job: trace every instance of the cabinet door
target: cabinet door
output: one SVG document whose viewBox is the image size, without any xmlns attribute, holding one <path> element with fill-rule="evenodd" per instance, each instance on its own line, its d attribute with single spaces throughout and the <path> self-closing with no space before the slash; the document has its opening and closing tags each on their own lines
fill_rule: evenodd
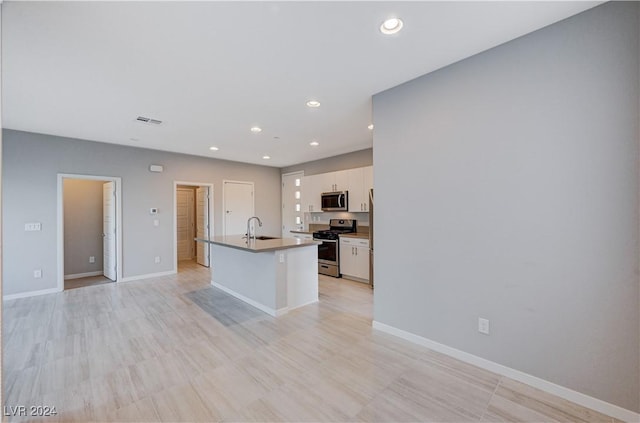
<svg viewBox="0 0 640 423">
<path fill-rule="evenodd" d="M 302 196 L 302 212 L 321 212 L 321 192 L 320 185 L 322 182 L 320 176 L 322 175 L 312 175 L 303 177 Z"/>
<path fill-rule="evenodd" d="M 349 210 L 351 212 L 361 212 L 365 211 L 364 204 L 365 199 L 363 194 L 364 192 L 363 185 L 364 179 L 363 172 L 363 168 L 357 168 L 346 171 L 348 179 Z M 368 196 L 367 198 L 367 204 L 368 202 Z"/>
<path fill-rule="evenodd" d="M 317 190 L 318 193 L 329 192 L 335 192 L 335 177 L 334 173 L 325 173 L 323 174 L 313 175 L 315 178 Z"/>
<path fill-rule="evenodd" d="M 357 246 L 354 248 L 355 258 L 355 264 L 352 275 L 361 279 L 368 280 L 369 278 L 369 250 L 367 247 Z"/>
<path fill-rule="evenodd" d="M 363 197 L 364 195 L 363 204 L 363 211 L 369 211 L 369 192 L 373 187 L 373 166 L 370 166 L 362 168 L 363 172 L 363 190 L 364 188 Z"/>
<path fill-rule="evenodd" d="M 357 248 L 354 244 L 352 240 L 348 239 L 340 239 L 340 273 L 347 275 L 352 275 L 354 276 L 358 269 L 358 265 L 356 261 L 355 248 Z"/>
<path fill-rule="evenodd" d="M 341 171 L 333 172 L 334 180 L 334 191 L 342 191 L 349 190 L 349 170 L 344 170 L 346 171 Z"/>
</svg>

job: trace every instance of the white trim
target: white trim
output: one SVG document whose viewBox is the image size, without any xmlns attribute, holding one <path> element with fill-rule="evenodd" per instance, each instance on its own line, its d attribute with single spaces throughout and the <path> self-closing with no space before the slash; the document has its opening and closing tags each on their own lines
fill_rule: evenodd
<svg viewBox="0 0 640 423">
<path fill-rule="evenodd" d="M 81 273 L 76 274 L 72 274 L 64 275 L 64 280 L 69 280 L 82 278 L 87 277 L 98 276 L 103 275 L 103 271 L 95 271 L 91 272 Z"/>
<path fill-rule="evenodd" d="M 287 313 L 288 309 L 286 308 L 275 310 L 232 290 L 211 280 L 211 285 L 221 290 L 226 293 L 231 295 L 240 300 L 270 315 L 276 317 Z"/>
<path fill-rule="evenodd" d="M 16 294 L 12 294 L 3 296 L 3 301 L 29 297 L 42 295 L 56 293 L 61 292 L 56 288 L 47 289 L 35 291 L 29 291 Z"/>
<path fill-rule="evenodd" d="M 116 256 L 116 283 L 122 280 L 123 255 L 122 242 L 123 237 L 122 206 L 122 181 L 120 177 L 91 175 L 73 174 L 58 173 L 57 176 L 57 273 L 57 291 L 60 292 L 64 290 L 64 200 L 63 185 L 64 179 L 71 179 L 92 180 L 114 182 L 116 194 L 116 220 L 117 232 L 116 247 L 117 251 Z"/>
<path fill-rule="evenodd" d="M 177 273 L 178 265 L 177 233 L 177 191 L 178 185 L 184 185 L 200 187 L 209 187 L 209 236 L 213 237 L 215 232 L 214 219 L 214 184 L 205 182 L 181 181 L 174 180 L 173 197 L 173 254 L 174 272 Z M 209 257 L 209 269 L 211 267 L 211 257 Z M 211 255 L 211 249 L 209 249 L 209 256 Z"/>
<path fill-rule="evenodd" d="M 166 276 L 173 275 L 177 273 L 176 270 L 172 270 L 168 271 L 154 273 L 144 274 L 133 276 L 122 278 L 118 280 L 121 282 L 129 282 L 146 279 Z"/>
<path fill-rule="evenodd" d="M 631 422 L 640 421 L 640 414 L 562 386 L 512 368 L 494 362 L 417 335 L 374 320 L 371 325 L 375 329 L 398 337 L 484 369 L 510 378 L 583 406 L 624 421 Z"/>
<path fill-rule="evenodd" d="M 251 216 L 255 216 L 255 183 L 251 181 L 244 181 L 230 180 L 224 179 L 222 182 L 222 208 L 223 220 L 221 232 L 222 236 L 226 235 L 226 223 L 227 217 L 225 201 L 225 189 L 227 183 L 242 184 L 252 185 L 252 209 Z"/>
<path fill-rule="evenodd" d="M 300 171 L 295 171 L 281 174 L 281 176 L 289 176 L 297 174 L 302 174 L 300 175 L 304 176 L 304 170 L 298 170 Z"/>
</svg>

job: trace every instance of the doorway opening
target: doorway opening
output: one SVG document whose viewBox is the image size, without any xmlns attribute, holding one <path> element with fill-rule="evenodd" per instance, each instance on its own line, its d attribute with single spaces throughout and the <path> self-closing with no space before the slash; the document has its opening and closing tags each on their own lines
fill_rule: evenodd
<svg viewBox="0 0 640 423">
<path fill-rule="evenodd" d="M 100 284 L 115 282 L 121 279 L 121 224 L 120 178 L 103 176 L 58 174 L 58 280 L 57 287 L 59 291 Z"/>
<path fill-rule="evenodd" d="M 181 272 L 197 266 L 210 267 L 210 249 L 208 243 L 196 242 L 194 238 L 206 239 L 212 237 L 214 232 L 213 221 L 213 185 L 204 183 L 183 181 L 174 181 L 174 229 L 175 237 L 174 254 L 176 271 Z"/>
</svg>

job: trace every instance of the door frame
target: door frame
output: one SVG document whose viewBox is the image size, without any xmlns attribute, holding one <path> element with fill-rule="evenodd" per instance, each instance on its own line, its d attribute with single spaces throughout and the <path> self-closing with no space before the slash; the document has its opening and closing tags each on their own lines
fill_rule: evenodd
<svg viewBox="0 0 640 423">
<path fill-rule="evenodd" d="M 183 185 L 204 187 L 205 186 L 209 188 L 209 230 L 210 236 L 214 236 L 215 229 L 214 220 L 214 211 L 213 207 L 214 203 L 214 184 L 210 183 L 189 181 L 180 181 L 174 180 L 173 183 L 173 267 L 173 272 L 177 274 L 178 266 L 178 252 L 177 241 L 178 237 L 177 232 L 177 193 L 178 185 Z M 209 256 L 211 253 L 209 248 L 209 250 Z"/>
<path fill-rule="evenodd" d="M 225 192 L 226 184 L 229 183 L 244 184 L 251 185 L 253 194 L 252 197 L 252 215 L 255 215 L 255 183 L 252 181 L 247 181 L 229 180 L 225 179 L 224 181 L 223 179 L 222 206 L 223 221 L 222 224 L 222 236 L 226 235 L 226 227 L 227 219 L 226 215 Z"/>
<path fill-rule="evenodd" d="M 122 241 L 123 236 L 122 223 L 122 184 L 121 177 L 74 174 L 58 173 L 57 176 L 57 284 L 56 289 L 58 293 L 64 291 L 64 179 L 94 180 L 98 181 L 113 182 L 115 187 L 116 201 L 116 282 L 120 282 L 123 278 L 122 273 L 123 256 Z"/>
</svg>

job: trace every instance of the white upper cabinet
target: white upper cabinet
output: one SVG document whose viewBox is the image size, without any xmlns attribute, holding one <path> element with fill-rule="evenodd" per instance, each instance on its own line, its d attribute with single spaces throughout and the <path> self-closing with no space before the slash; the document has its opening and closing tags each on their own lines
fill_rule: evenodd
<svg viewBox="0 0 640 423">
<path fill-rule="evenodd" d="M 321 193 L 323 192 L 324 174 L 317 175 L 305 176 L 304 175 L 302 183 L 302 212 L 321 212 Z"/>
<path fill-rule="evenodd" d="M 363 173 L 363 168 L 358 168 L 354 169 L 347 170 L 348 176 L 348 182 L 349 190 L 348 188 L 349 200 L 348 198 L 349 210 L 351 212 L 360 212 L 364 211 L 363 207 L 364 201 L 364 197 L 363 195 L 364 191 L 363 184 L 364 180 Z"/>
<path fill-rule="evenodd" d="M 373 186 L 373 166 L 347 170 L 349 177 L 348 187 L 349 195 L 349 212 L 369 212 L 369 191 Z"/>
<path fill-rule="evenodd" d="M 363 167 L 364 185 L 364 187 L 367 194 L 367 203 L 368 201 L 368 194 L 370 189 L 373 189 L 373 166 Z"/>
<path fill-rule="evenodd" d="M 342 171 L 332 172 L 334 176 L 334 191 L 349 191 L 349 170 Z"/>
<path fill-rule="evenodd" d="M 321 212 L 321 194 L 325 192 L 348 191 L 349 199 L 349 212 L 368 212 L 369 202 L 369 189 L 373 188 L 373 166 L 365 167 L 314 175 L 304 176 L 302 180 L 302 212 Z"/>
<path fill-rule="evenodd" d="M 335 172 L 331 172 L 317 175 L 313 175 L 318 177 L 320 192 L 332 192 L 343 191 L 348 190 L 348 171 L 339 171 Z"/>
</svg>

